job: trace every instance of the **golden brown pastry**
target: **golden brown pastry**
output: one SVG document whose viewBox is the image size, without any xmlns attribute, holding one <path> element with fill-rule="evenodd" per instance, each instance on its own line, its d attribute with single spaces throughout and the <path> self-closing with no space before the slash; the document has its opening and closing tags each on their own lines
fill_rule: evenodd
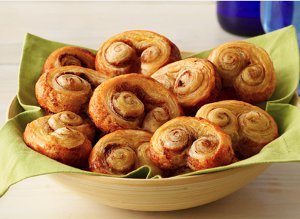
<svg viewBox="0 0 300 219">
<path fill-rule="evenodd" d="M 106 135 L 100 139 L 94 147 L 90 155 L 89 160 L 89 167 L 91 171 L 100 173 L 120 175 L 126 174 L 144 165 L 147 165 L 151 167 L 152 173 L 153 175 L 162 174 L 161 170 L 153 164 L 149 157 L 148 153 L 149 143 L 152 134 L 144 131 L 138 130 L 119 130 Z"/>
<path fill-rule="evenodd" d="M 106 74 L 111 77 L 132 72 L 140 73 L 149 76 L 161 67 L 167 64 L 182 59 L 178 48 L 169 40 L 163 36 L 153 32 L 141 30 L 134 30 L 121 33 L 110 38 L 102 44 L 98 52 L 97 51 L 95 66 L 97 70 Z"/>
<path fill-rule="evenodd" d="M 82 112 L 85 108 L 92 94 L 93 89 L 100 84 L 105 80 L 108 79 L 106 75 L 102 75 L 94 70 L 77 66 L 66 66 L 52 69 L 44 74 L 42 74 L 36 84 L 35 89 L 36 97 L 39 105 L 48 111 L 55 113 L 64 111 L 68 110 L 73 112 L 78 113 Z"/>
<path fill-rule="evenodd" d="M 223 44 L 214 49 L 210 54 L 208 58 L 216 67 L 217 71 L 223 79 L 223 87 L 233 87 L 239 99 L 247 102 L 254 103 L 264 101 L 270 98 L 274 91 L 276 83 L 275 78 L 275 71 L 271 60 L 268 54 L 265 50 L 250 43 L 241 41 L 237 41 Z"/>
<path fill-rule="evenodd" d="M 60 128 L 66 127 L 69 128 L 74 129 L 82 133 L 92 142 L 94 141 L 95 135 L 95 127 L 90 120 L 86 117 L 78 115 L 70 111 L 64 111 L 62 112 L 43 117 L 47 121 L 49 126 L 52 130 L 56 130 Z"/>
<path fill-rule="evenodd" d="M 216 102 L 202 106 L 197 113 L 195 117 L 200 117 L 205 118 L 209 120 L 222 128 L 225 132 L 231 136 L 233 147 L 236 153 L 244 158 L 246 158 L 256 154 L 267 144 L 273 140 L 278 137 L 278 129 L 276 124 L 273 118 L 265 111 L 260 108 L 247 103 L 241 101 L 231 100 Z"/>
<path fill-rule="evenodd" d="M 153 79 L 140 74 L 128 74 L 115 77 L 102 83 L 101 85 L 96 88 L 91 98 L 89 105 L 89 115 L 98 128 L 105 132 L 112 132 L 119 129 L 141 129 L 153 132 L 165 122 L 182 114 L 180 106 L 177 101 L 175 96 L 171 92 L 158 82 Z"/>
<path fill-rule="evenodd" d="M 234 160 L 234 153 L 231 144 L 230 136 L 223 132 L 222 129 L 207 120 L 193 117 L 178 117 L 167 122 L 159 128 L 156 131 L 151 138 L 149 151 L 151 160 L 160 168 L 166 170 L 179 169 L 187 166 L 195 171 L 229 164 Z"/>
<path fill-rule="evenodd" d="M 94 137 L 95 132 L 94 127 L 91 123 L 81 118 L 81 117 L 74 113 L 66 111 L 54 115 L 41 117 L 27 124 L 23 135 L 25 143 L 34 150 L 60 162 L 76 167 L 86 167 L 89 155 L 92 149 L 91 141 Z"/>
<path fill-rule="evenodd" d="M 194 58 L 190 58 L 182 60 L 167 65 L 163 67 L 150 76 L 164 85 L 168 89 L 172 91 L 176 96 L 179 102 L 184 108 L 189 110 L 194 108 L 198 108 L 206 103 L 216 100 L 216 99 L 221 88 L 221 82 L 219 76 L 216 71 L 212 63 L 206 59 Z"/>
<path fill-rule="evenodd" d="M 44 63 L 43 72 L 47 72 L 51 69 L 64 66 L 79 66 L 92 69 L 95 69 L 95 55 L 89 51 L 89 50 L 78 47 L 72 46 L 67 46 L 60 48 L 52 52 Z"/>
</svg>

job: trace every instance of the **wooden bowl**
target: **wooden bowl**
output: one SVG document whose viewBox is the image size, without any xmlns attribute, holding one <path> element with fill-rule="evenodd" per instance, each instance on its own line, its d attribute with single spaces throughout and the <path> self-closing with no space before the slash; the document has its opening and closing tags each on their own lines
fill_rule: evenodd
<svg viewBox="0 0 300 219">
<path fill-rule="evenodd" d="M 190 208 L 206 204 L 222 198 L 232 193 L 241 188 L 250 182 L 263 172 L 269 165 L 265 164 L 261 165 L 253 165 L 248 167 L 238 168 L 220 172 L 205 174 L 197 176 L 182 177 L 158 179 L 133 179 L 83 175 L 81 174 L 57 174 L 51 176 L 56 180 L 69 189 L 96 202 L 114 207 L 133 210 L 144 211 L 170 211 Z"/>
<path fill-rule="evenodd" d="M 263 172 L 270 164 L 260 164 L 218 172 L 195 176 L 167 178 L 161 179 L 137 179 L 119 178 L 66 173 L 52 174 L 50 176 L 67 188 L 81 195 L 100 203 L 114 207 L 133 210 L 144 211 L 168 211 L 184 209 L 198 206 L 209 203 L 222 198 L 238 190 L 250 182 Z M 8 112 L 8 118 L 11 118 L 22 111 L 16 97 L 12 102 Z"/>
</svg>

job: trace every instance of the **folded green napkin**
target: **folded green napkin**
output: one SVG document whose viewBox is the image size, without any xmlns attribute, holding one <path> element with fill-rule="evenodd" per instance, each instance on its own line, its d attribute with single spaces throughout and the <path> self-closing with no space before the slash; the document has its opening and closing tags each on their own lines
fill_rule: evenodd
<svg viewBox="0 0 300 219">
<path fill-rule="evenodd" d="M 20 65 L 18 99 L 11 104 L 10 115 L 14 117 L 8 121 L 0 131 L 0 197 L 4 194 L 10 186 L 24 179 L 34 176 L 52 173 L 80 173 L 98 176 L 103 174 L 92 173 L 68 166 L 55 161 L 28 148 L 23 141 L 22 137 L 26 124 L 43 115 L 43 112 L 37 104 L 34 92 L 34 86 L 41 72 L 42 67 L 45 60 L 52 51 L 66 44 L 59 43 L 45 40 L 27 33 L 23 51 L 21 66 Z M 276 90 L 270 101 L 266 103 L 268 112 L 273 116 L 279 127 L 280 137 L 269 144 L 258 154 L 252 157 L 230 165 L 194 172 L 184 175 L 195 175 L 225 170 L 233 168 L 262 163 L 287 162 L 300 161 L 300 144 L 298 139 L 300 138 L 300 109 L 289 104 L 296 89 L 299 79 L 299 56 L 295 30 L 293 26 L 247 40 L 260 46 L 266 49 L 270 55 L 274 63 L 277 79 Z M 152 175 L 149 167 L 144 166 L 122 177 L 141 178 L 150 178 Z M 194 55 L 200 57 L 207 57 L 208 51 Z"/>
</svg>

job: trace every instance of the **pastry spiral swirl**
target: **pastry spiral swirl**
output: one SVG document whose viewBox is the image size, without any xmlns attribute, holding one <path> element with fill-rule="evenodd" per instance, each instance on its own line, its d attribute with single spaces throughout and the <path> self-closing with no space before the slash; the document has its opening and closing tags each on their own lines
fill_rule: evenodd
<svg viewBox="0 0 300 219">
<path fill-rule="evenodd" d="M 148 152 L 149 142 L 151 138 L 151 134 L 147 132 L 139 130 L 119 130 L 108 134 L 101 138 L 94 147 L 90 155 L 89 160 L 89 169 L 94 172 L 109 174 L 120 175 L 126 174 L 141 166 L 146 165 L 150 166 L 153 174 L 161 174 L 161 170 L 153 164 L 149 157 Z"/>
<path fill-rule="evenodd" d="M 64 66 L 79 66 L 92 69 L 95 69 L 95 55 L 89 51 L 89 50 L 78 47 L 72 46 L 67 46 L 60 48 L 52 52 L 44 63 L 43 72 L 47 72 L 51 69 Z"/>
<path fill-rule="evenodd" d="M 97 51 L 95 66 L 98 71 L 102 72 L 111 77 L 132 72 L 139 73 L 149 76 L 161 67 L 167 64 L 182 59 L 178 48 L 169 40 L 165 37 L 153 32 L 140 30 L 134 30 L 121 33 L 110 38 L 102 44 L 98 52 Z"/>
<path fill-rule="evenodd" d="M 83 133 L 92 143 L 95 137 L 95 128 L 91 121 L 87 118 L 85 118 L 74 113 L 70 111 L 62 111 L 64 112 L 57 113 L 50 116 L 49 116 L 48 120 L 48 124 L 51 129 L 56 130 L 60 128 L 66 127 L 72 129 L 74 129 L 82 133 Z"/>
<path fill-rule="evenodd" d="M 156 131 L 151 138 L 149 151 L 151 160 L 160 168 L 166 170 L 181 168 L 187 166 L 195 171 L 229 164 L 234 160 L 234 153 L 231 144 L 230 137 L 217 126 L 207 120 L 191 117 L 178 117 L 167 122 L 159 128 Z"/>
<path fill-rule="evenodd" d="M 278 136 L 278 131 L 277 126 L 274 120 L 267 112 L 263 110 L 258 107 L 252 105 L 241 101 L 229 100 L 212 103 L 205 105 L 199 109 L 195 117 L 200 117 L 205 118 L 219 126 L 228 134 L 231 136 L 233 147 L 236 153 L 244 158 L 246 158 L 256 154 L 267 144 L 273 140 Z"/>
<path fill-rule="evenodd" d="M 267 52 L 261 48 L 246 42 L 238 41 L 223 44 L 214 49 L 210 54 L 208 58 L 216 67 L 218 72 L 222 78 L 224 87 L 233 87 L 239 99 L 247 102 L 254 103 L 264 101 L 270 98 L 274 91 L 276 83 L 275 78 L 275 71 L 271 60 Z"/>
<path fill-rule="evenodd" d="M 84 110 L 84 108 L 87 104 L 94 88 L 100 84 L 107 79 L 107 75 L 102 75 L 94 70 L 81 67 L 77 66 L 66 66 L 64 67 L 55 68 L 41 75 L 39 79 L 36 84 L 35 89 L 36 97 L 39 105 L 48 111 L 55 113 L 64 111 L 68 110 L 77 113 L 79 113 Z"/>
<path fill-rule="evenodd" d="M 93 125 L 83 119 L 78 114 L 66 111 L 54 115 L 41 117 L 33 121 L 26 126 L 24 133 L 24 140 L 27 145 L 34 150 L 60 162 L 69 165 L 77 167 L 86 167 L 89 155 L 92 149 L 91 141 L 94 137 L 95 131 Z"/>
<path fill-rule="evenodd" d="M 101 85 L 96 88 L 91 98 L 89 105 L 89 115 L 98 128 L 105 132 L 112 132 L 119 129 L 141 129 L 153 132 L 162 124 L 171 119 L 181 115 L 182 111 L 174 95 L 162 85 L 153 79 L 139 74 L 128 74 L 115 77 L 102 83 Z"/>
<path fill-rule="evenodd" d="M 151 77 L 161 83 L 167 88 L 171 90 L 176 96 L 180 104 L 185 108 L 189 109 L 194 108 L 198 108 L 206 103 L 213 101 L 216 99 L 220 89 L 221 89 L 221 82 L 219 76 L 215 70 L 213 64 L 209 61 L 204 59 L 196 58 L 189 58 L 169 64 L 163 67 L 154 73 Z"/>
</svg>

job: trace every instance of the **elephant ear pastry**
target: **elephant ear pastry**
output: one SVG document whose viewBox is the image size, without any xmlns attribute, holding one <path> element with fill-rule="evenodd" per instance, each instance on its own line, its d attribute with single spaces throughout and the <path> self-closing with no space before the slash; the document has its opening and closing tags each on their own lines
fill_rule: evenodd
<svg viewBox="0 0 300 219">
<path fill-rule="evenodd" d="M 82 133 L 92 142 L 94 141 L 95 137 L 95 127 L 92 123 L 89 118 L 82 116 L 80 116 L 70 111 L 62 111 L 64 112 L 57 113 L 50 116 L 44 117 L 49 119 L 48 120 L 48 124 L 51 129 L 56 130 L 60 128 L 66 127 L 69 128 L 74 129 Z"/>
<path fill-rule="evenodd" d="M 39 105 L 45 109 L 49 112 L 56 113 L 64 111 L 71 111 L 75 113 L 79 113 L 84 111 L 92 94 L 94 88 L 100 84 L 104 81 L 108 79 L 108 77 L 94 70 L 77 66 L 66 66 L 52 69 L 45 73 L 41 75 L 36 84 L 35 89 L 36 97 Z"/>
<path fill-rule="evenodd" d="M 89 50 L 78 47 L 72 46 L 66 46 L 58 49 L 52 52 L 44 63 L 43 72 L 47 72 L 51 69 L 64 66 L 79 66 L 92 69 L 95 69 L 95 55 L 89 51 Z"/>
<path fill-rule="evenodd" d="M 158 174 L 161 175 L 162 173 L 160 169 L 153 164 L 149 157 L 148 152 L 149 142 L 151 138 L 151 134 L 147 132 L 139 130 L 119 130 L 106 135 L 100 139 L 94 147 L 90 155 L 89 160 L 89 169 L 94 172 L 102 173 L 106 174 L 123 175 L 128 173 L 144 165 L 147 165 L 151 167 L 152 173 L 154 175 Z"/>
<path fill-rule="evenodd" d="M 143 74 L 149 76 L 159 69 L 161 67 L 167 64 L 181 59 L 180 51 L 170 40 L 163 36 L 153 32 L 141 30 L 134 30 L 121 33 L 110 38 L 102 44 L 98 52 L 97 52 L 95 65 L 97 70 L 111 77 L 134 72 Z"/>
<path fill-rule="evenodd" d="M 225 132 L 231 136 L 233 147 L 237 155 L 246 158 L 254 155 L 260 152 L 263 147 L 278 137 L 278 130 L 277 125 L 273 118 L 265 111 L 260 108 L 247 103 L 240 101 L 230 100 L 226 100 L 208 104 L 200 108 L 195 117 L 201 117 L 207 119 L 212 122 L 221 127 Z"/>
<path fill-rule="evenodd" d="M 33 121 L 26 126 L 24 134 L 24 140 L 27 145 L 34 150 L 51 158 L 68 165 L 76 167 L 86 167 L 89 155 L 92 149 L 92 145 L 91 141 L 94 137 L 95 131 L 93 125 L 74 113 L 66 111 L 54 115 L 41 117 Z"/>
<path fill-rule="evenodd" d="M 193 171 L 216 167 L 229 164 L 233 162 L 235 156 L 232 148 L 230 136 L 225 133 L 217 126 L 206 120 L 193 117 L 178 117 L 167 122 L 159 128 L 156 131 L 153 135 L 150 142 L 150 157 L 153 162 L 162 169 L 169 170 L 181 169 L 187 166 Z"/>
<path fill-rule="evenodd" d="M 194 58 L 190 58 L 182 60 L 166 65 L 154 73 L 151 77 L 161 83 L 175 94 L 179 102 L 185 109 L 189 110 L 197 108 L 197 110 L 201 106 L 212 101 L 216 100 L 219 92 L 221 88 L 221 81 L 212 63 L 206 59 Z"/>
<path fill-rule="evenodd" d="M 223 80 L 223 87 L 233 87 L 237 96 L 240 100 L 252 103 L 255 103 L 268 100 L 274 92 L 276 84 L 274 66 L 268 54 L 265 50 L 250 43 L 241 41 L 237 41 L 223 44 L 214 49 L 210 54 L 208 58 L 216 67 L 217 71 Z"/>
<path fill-rule="evenodd" d="M 182 115 L 182 110 L 176 98 L 171 92 L 158 82 L 153 79 L 140 74 L 128 74 L 124 75 L 118 76 L 106 81 L 96 88 L 91 98 L 89 105 L 89 115 L 97 127 L 106 133 L 121 129 L 142 129 L 153 133 L 157 128 L 167 121 L 178 116 Z"/>
</svg>

